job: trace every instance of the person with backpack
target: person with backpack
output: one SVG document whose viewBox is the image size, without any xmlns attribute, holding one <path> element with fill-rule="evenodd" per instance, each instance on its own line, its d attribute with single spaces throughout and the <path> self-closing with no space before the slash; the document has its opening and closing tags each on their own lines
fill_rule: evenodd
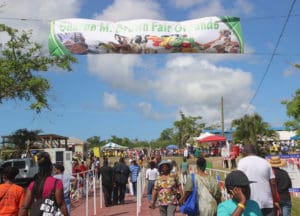
<svg viewBox="0 0 300 216">
<path fill-rule="evenodd" d="M 126 202 L 124 202 L 126 190 L 126 184 L 127 184 L 130 172 L 129 168 L 125 163 L 125 159 L 121 157 L 119 160 L 119 164 L 118 162 L 114 167 L 114 180 L 113 197 L 113 201 L 115 205 L 119 204 L 123 204 Z"/>
<path fill-rule="evenodd" d="M 39 170 L 34 179 L 29 185 L 27 189 L 25 197 L 24 202 L 19 212 L 19 216 L 27 216 L 30 209 L 30 216 L 35 216 L 39 215 L 43 213 L 46 199 L 47 199 L 48 203 L 54 203 L 56 207 L 60 210 L 62 215 L 68 216 L 67 208 L 64 200 L 63 185 L 62 181 L 51 176 L 52 170 L 52 164 L 50 156 L 47 152 L 43 152 L 38 155 L 38 160 Z"/>
<path fill-rule="evenodd" d="M 196 184 L 198 195 L 197 193 L 198 205 L 198 213 L 194 215 L 196 215 L 215 216 L 217 211 L 217 206 L 219 202 L 220 204 L 221 198 L 221 192 L 218 184 L 213 177 L 208 175 L 205 171 L 206 167 L 206 160 L 202 157 L 201 157 L 196 160 L 197 169 L 194 175 L 194 184 Z M 193 184 L 191 175 L 188 175 L 186 184 L 185 185 L 185 192 L 182 198 L 180 199 L 179 204 L 183 204 L 187 199 L 189 197 L 193 190 Z"/>
</svg>

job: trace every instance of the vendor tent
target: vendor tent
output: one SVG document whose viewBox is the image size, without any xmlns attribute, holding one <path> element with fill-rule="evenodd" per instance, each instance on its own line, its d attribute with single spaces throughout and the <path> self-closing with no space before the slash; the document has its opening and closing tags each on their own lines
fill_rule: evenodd
<svg viewBox="0 0 300 216">
<path fill-rule="evenodd" d="M 125 150 L 129 148 L 125 146 L 122 146 L 118 144 L 111 142 L 108 143 L 100 148 L 102 149 L 100 150 Z"/>
<path fill-rule="evenodd" d="M 207 132 L 200 134 L 200 136 L 195 139 L 198 141 L 204 138 L 209 136 L 214 135 L 214 134 Z"/>
<path fill-rule="evenodd" d="M 217 142 L 226 141 L 226 137 L 213 134 L 204 134 L 203 136 L 199 136 L 197 139 L 197 140 L 199 143 L 208 142 Z"/>
</svg>

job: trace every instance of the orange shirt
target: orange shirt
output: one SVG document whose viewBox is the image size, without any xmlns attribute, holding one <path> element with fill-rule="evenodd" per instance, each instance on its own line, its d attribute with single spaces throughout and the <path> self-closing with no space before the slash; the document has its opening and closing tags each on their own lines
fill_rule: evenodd
<svg viewBox="0 0 300 216">
<path fill-rule="evenodd" d="M 3 216 L 14 216 L 18 215 L 19 210 L 21 207 L 23 203 L 24 199 L 24 195 L 25 193 L 23 188 L 22 187 L 15 184 L 7 184 L 5 183 L 0 185 L 0 198 L 5 192 L 5 194 L 1 201 L 0 202 L 0 215 Z"/>
</svg>

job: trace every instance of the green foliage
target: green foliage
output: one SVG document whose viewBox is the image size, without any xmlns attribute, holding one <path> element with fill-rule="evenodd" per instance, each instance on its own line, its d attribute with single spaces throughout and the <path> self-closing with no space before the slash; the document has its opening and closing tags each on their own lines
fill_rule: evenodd
<svg viewBox="0 0 300 216">
<path fill-rule="evenodd" d="M 231 126 L 236 129 L 234 132 L 232 137 L 234 142 L 248 143 L 257 144 L 257 141 L 261 141 L 266 138 L 272 138 L 276 139 L 278 136 L 275 131 L 271 130 L 269 124 L 263 121 L 262 117 L 256 113 L 252 115 L 244 115 L 242 118 L 233 120 Z"/>
<path fill-rule="evenodd" d="M 100 136 L 94 136 L 92 137 L 91 137 L 86 140 L 88 144 L 88 148 L 91 149 L 94 147 L 99 147 L 101 144 L 101 140 Z"/>
<path fill-rule="evenodd" d="M 0 31 L 2 34 L 7 33 L 9 39 L 4 44 L 0 43 L 1 54 L 0 61 L 0 104 L 7 100 L 13 99 L 24 100 L 30 102 L 29 108 L 39 113 L 44 108 L 50 109 L 47 98 L 47 93 L 51 86 L 47 79 L 43 78 L 38 75 L 38 72 L 48 71 L 49 67 L 56 67 L 64 70 L 71 71 L 71 63 L 77 62 L 76 58 L 69 56 L 56 57 L 42 56 L 41 49 L 41 45 L 31 41 L 32 32 L 30 31 L 26 32 L 11 28 L 3 24 L 0 24 Z"/>
<path fill-rule="evenodd" d="M 41 130 L 30 130 L 32 131 L 25 129 L 21 129 L 17 130 L 13 133 L 10 136 L 10 143 L 15 144 L 17 149 L 24 150 L 27 148 L 29 148 L 30 149 L 32 144 L 36 141 L 37 141 L 37 138 L 38 134 L 42 132 Z M 26 145 L 29 144 L 28 146 Z"/>
<path fill-rule="evenodd" d="M 180 110 L 180 115 L 181 119 L 173 123 L 174 127 L 174 139 L 175 143 L 173 144 L 179 144 L 180 147 L 184 146 L 186 142 L 190 137 L 197 136 L 200 134 L 205 125 L 204 123 L 199 123 L 199 121 L 203 118 L 200 116 L 193 117 L 191 116 L 187 116 L 181 111 Z"/>
<path fill-rule="evenodd" d="M 295 94 L 291 100 L 287 100 L 280 102 L 285 105 L 286 105 L 286 111 L 288 116 L 292 119 L 286 122 L 285 121 L 285 126 L 291 130 L 297 130 L 297 135 L 300 135 L 300 89 L 297 89 L 295 93 Z"/>
</svg>

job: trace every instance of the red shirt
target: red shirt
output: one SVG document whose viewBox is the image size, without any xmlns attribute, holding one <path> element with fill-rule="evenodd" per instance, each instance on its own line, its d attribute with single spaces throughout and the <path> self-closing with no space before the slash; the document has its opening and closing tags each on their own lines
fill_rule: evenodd
<svg viewBox="0 0 300 216">
<path fill-rule="evenodd" d="M 42 196 L 44 198 L 48 197 L 51 193 L 53 189 L 55 181 L 56 180 L 57 180 L 56 185 L 56 190 L 61 190 L 59 189 L 63 190 L 63 185 L 62 181 L 51 176 L 47 177 L 44 183 L 43 191 Z M 32 191 L 33 187 L 35 182 L 33 182 L 35 181 L 31 182 L 29 186 L 28 185 L 28 190 Z"/>
</svg>

